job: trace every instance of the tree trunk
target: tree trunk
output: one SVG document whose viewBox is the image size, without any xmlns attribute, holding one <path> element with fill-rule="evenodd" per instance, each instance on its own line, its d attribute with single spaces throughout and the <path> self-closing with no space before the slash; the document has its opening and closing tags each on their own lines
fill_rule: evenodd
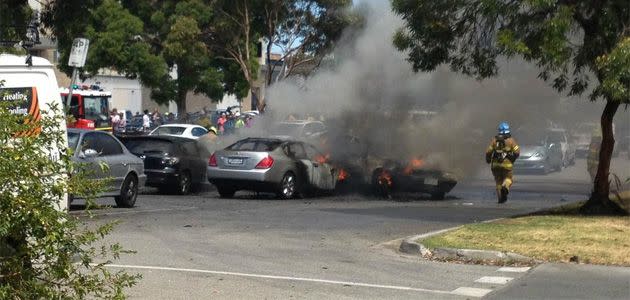
<svg viewBox="0 0 630 300">
<path fill-rule="evenodd" d="M 599 153 L 599 161 L 597 173 L 594 182 L 594 187 L 591 196 L 581 209 L 581 212 L 587 214 L 612 214 L 616 215 L 621 214 L 627 214 L 623 209 L 609 198 L 610 186 L 609 177 L 611 160 L 615 142 L 613 130 L 613 120 L 620 104 L 619 102 L 608 99 L 602 114 L 601 118 L 602 140 Z"/>
<path fill-rule="evenodd" d="M 176 99 L 177 109 L 179 118 L 185 117 L 187 110 L 186 104 L 187 90 L 178 89 Z"/>
</svg>

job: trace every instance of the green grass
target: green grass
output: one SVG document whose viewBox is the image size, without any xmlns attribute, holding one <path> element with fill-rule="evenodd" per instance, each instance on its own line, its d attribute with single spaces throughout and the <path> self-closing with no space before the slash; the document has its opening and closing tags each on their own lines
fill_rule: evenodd
<svg viewBox="0 0 630 300">
<path fill-rule="evenodd" d="M 534 215 L 501 220 L 490 223 L 481 223 L 466 225 L 459 229 L 419 241 L 429 248 L 446 247 L 451 248 L 493 250 L 512 252 L 545 261 L 568 261 L 573 256 L 578 256 L 581 262 L 597 264 L 630 266 L 630 217 L 590 217 L 573 215 L 573 208 L 565 208 L 556 211 L 557 215 Z"/>
</svg>

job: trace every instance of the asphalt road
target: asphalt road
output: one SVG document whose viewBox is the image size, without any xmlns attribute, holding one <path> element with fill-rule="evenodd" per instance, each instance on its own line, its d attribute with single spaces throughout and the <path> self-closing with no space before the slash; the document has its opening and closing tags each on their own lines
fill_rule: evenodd
<svg viewBox="0 0 630 300">
<path fill-rule="evenodd" d="M 590 191 L 582 160 L 562 172 L 538 176 L 518 176 L 509 202 L 500 205 L 496 203 L 491 178 L 480 178 L 461 183 L 444 201 L 431 201 L 420 195 L 398 195 L 394 198 L 405 202 L 377 199 L 358 194 L 282 201 L 267 196 L 248 193 L 237 194 L 237 199 L 221 199 L 213 192 L 184 197 L 148 193 L 139 197 L 135 209 L 105 208 L 96 210 L 94 219 L 87 219 L 80 203 L 74 204 L 72 213 L 86 219 L 89 224 L 116 220 L 121 222 L 109 238 L 138 253 L 121 257 L 112 268 L 123 268 L 131 272 L 141 273 L 144 277 L 138 285 L 130 290 L 131 299 L 323 299 L 398 299 L 402 298 L 431 299 L 467 299 L 486 295 L 501 298 L 519 298 L 528 293 L 528 288 L 517 283 L 532 281 L 535 287 L 538 269 L 507 272 L 499 267 L 431 262 L 395 252 L 397 239 L 469 223 L 511 216 L 585 199 Z M 114 200 L 102 199 L 101 204 L 112 204 Z M 621 292 L 613 295 L 624 295 L 622 282 Z"/>
</svg>

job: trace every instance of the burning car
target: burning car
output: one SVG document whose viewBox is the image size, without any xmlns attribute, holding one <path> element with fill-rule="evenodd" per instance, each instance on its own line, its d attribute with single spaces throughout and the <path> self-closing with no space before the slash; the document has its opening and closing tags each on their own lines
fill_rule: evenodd
<svg viewBox="0 0 630 300">
<path fill-rule="evenodd" d="M 371 180 L 371 185 L 375 192 L 380 196 L 390 198 L 392 193 L 399 192 L 404 192 L 423 193 L 431 195 L 432 199 L 439 200 L 443 200 L 446 194 L 452 190 L 457 183 L 457 179 L 453 174 L 425 166 L 425 162 L 419 158 L 413 158 L 407 163 L 391 160 L 385 161 L 383 165 L 375 168 L 372 173 Z"/>
<path fill-rule="evenodd" d="M 329 150 L 331 163 L 339 169 L 337 188 L 349 187 L 350 191 L 359 186 L 368 187 L 380 197 L 391 198 L 392 194 L 401 192 L 422 193 L 429 194 L 433 199 L 440 200 L 444 199 L 446 194 L 452 190 L 458 182 L 453 174 L 442 171 L 428 164 L 418 156 L 406 161 L 401 161 L 393 159 L 385 159 L 371 153 L 367 144 L 363 143 L 359 138 L 349 135 L 341 135 L 331 138 L 324 144 L 337 145 L 344 145 L 343 148 L 334 147 Z"/>
</svg>

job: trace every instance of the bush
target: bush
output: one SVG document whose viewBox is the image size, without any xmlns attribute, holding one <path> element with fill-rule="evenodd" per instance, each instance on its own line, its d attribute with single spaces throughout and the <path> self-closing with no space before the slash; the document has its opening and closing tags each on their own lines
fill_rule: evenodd
<svg viewBox="0 0 630 300">
<path fill-rule="evenodd" d="M 124 299 L 124 289 L 132 286 L 139 279 L 139 275 L 128 274 L 122 271 L 112 272 L 104 266 L 126 251 L 118 244 L 107 244 L 102 240 L 113 229 L 113 224 L 98 225 L 94 230 L 80 224 L 77 218 L 60 209 L 58 205 L 68 192 L 86 197 L 89 209 L 96 194 L 103 190 L 104 183 L 88 179 L 88 175 L 77 165 L 70 160 L 71 154 L 66 145 L 65 132 L 58 124 L 65 121 L 63 117 L 52 117 L 43 112 L 40 121 L 11 114 L 7 105 L 0 102 L 0 192 L 0 299 L 72 299 L 95 298 Z M 50 155 L 50 149 L 62 149 L 58 155 Z M 60 112 L 60 107 L 45 108 L 52 112 Z"/>
</svg>

